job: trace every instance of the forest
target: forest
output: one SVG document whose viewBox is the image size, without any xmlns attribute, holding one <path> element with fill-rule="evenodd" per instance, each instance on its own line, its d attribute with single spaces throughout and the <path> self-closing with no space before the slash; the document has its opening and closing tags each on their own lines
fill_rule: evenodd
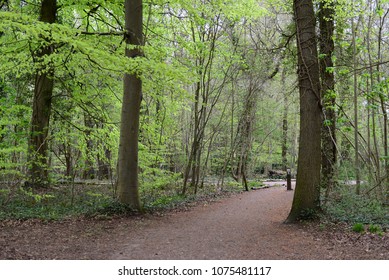
<svg viewBox="0 0 389 280">
<path fill-rule="evenodd" d="M 388 227 L 389 187 L 388 121 L 389 103 L 389 0 L 339 0 L 288 1 L 282 0 L 148 0 L 80 0 L 0 0 L 0 219 L 58 218 L 95 213 L 106 214 L 173 207 L 198 198 L 233 191 L 249 191 L 262 187 L 264 179 L 285 179 L 288 169 L 296 180 L 293 204 L 288 220 L 311 219 L 322 213 L 335 220 L 375 225 L 384 231 Z"/>
</svg>

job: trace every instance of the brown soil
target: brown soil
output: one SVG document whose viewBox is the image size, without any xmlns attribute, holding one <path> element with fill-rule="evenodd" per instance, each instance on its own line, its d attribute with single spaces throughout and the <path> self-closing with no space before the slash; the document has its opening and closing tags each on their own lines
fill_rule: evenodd
<svg viewBox="0 0 389 280">
<path fill-rule="evenodd" d="M 0 222 L 0 259 L 385 259 L 389 259 L 389 234 L 385 232 L 384 236 L 354 233 L 340 225 L 322 226 L 316 223 L 304 224 L 283 224 L 290 209 L 293 193 L 280 186 L 276 186 L 271 188 L 242 193 L 210 203 L 204 201 L 186 211 L 180 210 L 172 211 L 157 215 L 147 215 L 106 219 L 83 219 L 55 222 L 29 221 L 8 221 Z"/>
</svg>

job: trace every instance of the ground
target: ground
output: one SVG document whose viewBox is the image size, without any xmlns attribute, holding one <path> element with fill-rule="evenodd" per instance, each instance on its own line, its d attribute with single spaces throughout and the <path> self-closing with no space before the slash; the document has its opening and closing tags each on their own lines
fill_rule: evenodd
<svg viewBox="0 0 389 280">
<path fill-rule="evenodd" d="M 0 221 L 0 259 L 272 259 L 389 259 L 389 235 L 360 234 L 352 232 L 349 227 L 339 224 L 308 223 L 292 224 L 283 223 L 289 213 L 294 191 L 288 191 L 282 186 L 273 186 L 269 188 L 240 193 L 214 201 L 202 201 L 193 206 L 156 214 L 137 215 L 130 217 L 75 219 L 53 222 L 46 222 L 34 220 L 24 221 Z"/>
</svg>

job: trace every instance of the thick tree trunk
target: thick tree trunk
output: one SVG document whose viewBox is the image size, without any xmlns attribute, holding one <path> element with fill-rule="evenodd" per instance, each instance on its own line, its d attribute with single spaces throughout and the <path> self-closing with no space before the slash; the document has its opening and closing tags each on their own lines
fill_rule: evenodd
<svg viewBox="0 0 389 280">
<path fill-rule="evenodd" d="M 334 43 L 333 39 L 334 29 L 334 11 L 333 2 L 322 1 L 320 4 L 319 20 L 320 26 L 320 50 L 322 58 L 320 60 L 321 87 L 322 93 L 323 115 L 322 140 L 322 187 L 327 188 L 327 193 L 332 189 L 333 184 L 336 160 L 336 120 L 335 105 L 336 97 L 334 92 L 335 86 L 335 81 L 333 71 L 330 70 L 333 66 L 332 56 L 334 51 Z"/>
<path fill-rule="evenodd" d="M 317 51 L 317 46 L 315 30 L 315 17 L 312 0 L 294 0 L 294 8 L 297 31 L 298 59 L 298 72 L 300 99 L 300 137 L 298 157 L 298 164 L 296 185 L 294 197 L 291 211 L 286 222 L 292 222 L 305 215 L 311 215 L 320 208 L 320 192 L 321 142 L 321 116 L 319 67 Z"/>
<path fill-rule="evenodd" d="M 139 194 L 138 171 L 138 149 L 139 127 L 140 107 L 142 96 L 142 82 L 139 76 L 135 73 L 130 74 L 126 73 L 124 76 L 124 87 L 121 117 L 120 142 L 119 147 L 118 172 L 118 198 L 120 202 L 126 204 L 131 208 L 138 210 L 141 209 Z M 128 45 L 139 46 L 143 45 L 142 25 L 143 24 L 142 7 L 142 0 L 125 0 L 125 14 L 126 42 Z M 125 53 L 127 57 L 134 58 L 142 56 L 142 51 L 140 47 L 132 48 L 127 47 Z"/>
<path fill-rule="evenodd" d="M 35 80 L 31 126 L 28 155 L 29 166 L 29 184 L 33 187 L 45 187 L 49 185 L 47 156 L 48 146 L 48 133 L 54 83 L 53 79 L 54 71 L 52 65 L 43 65 L 36 75 Z M 56 0 L 43 0 L 41 4 L 40 17 L 40 21 L 48 23 L 54 23 L 56 20 L 56 15 L 57 7 Z M 43 46 L 38 52 L 35 59 L 38 63 L 42 62 L 44 57 L 52 54 L 54 47 L 47 41 L 47 45 Z M 49 41 L 49 37 L 43 39 Z"/>
</svg>

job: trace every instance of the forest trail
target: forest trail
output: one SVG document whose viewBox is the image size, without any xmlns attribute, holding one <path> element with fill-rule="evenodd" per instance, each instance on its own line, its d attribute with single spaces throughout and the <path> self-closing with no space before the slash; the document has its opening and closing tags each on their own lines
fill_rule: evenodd
<svg viewBox="0 0 389 280">
<path fill-rule="evenodd" d="M 354 234 L 350 232 L 341 232 L 328 230 L 322 231 L 317 224 L 283 224 L 290 210 L 294 191 L 287 191 L 283 186 L 274 186 L 269 188 L 236 194 L 213 202 L 202 202 L 186 211 L 172 211 L 156 215 L 145 215 L 126 218 L 73 220 L 57 222 L 30 221 L 16 223 L 0 223 L 0 259 L 389 259 L 389 238 L 387 234 L 383 237 Z"/>
<path fill-rule="evenodd" d="M 314 241 L 303 237 L 299 231 L 295 231 L 293 226 L 282 224 L 289 212 L 294 192 L 287 192 L 284 187 L 274 187 L 240 194 L 214 203 L 200 205 L 191 211 L 176 213 L 154 222 L 141 230 L 141 234 L 136 239 L 136 233 L 128 239 L 125 246 L 111 257 L 115 259 L 243 259 L 254 259 L 263 258 L 268 259 L 291 258 L 299 258 L 300 251 L 306 253 Z"/>
</svg>

